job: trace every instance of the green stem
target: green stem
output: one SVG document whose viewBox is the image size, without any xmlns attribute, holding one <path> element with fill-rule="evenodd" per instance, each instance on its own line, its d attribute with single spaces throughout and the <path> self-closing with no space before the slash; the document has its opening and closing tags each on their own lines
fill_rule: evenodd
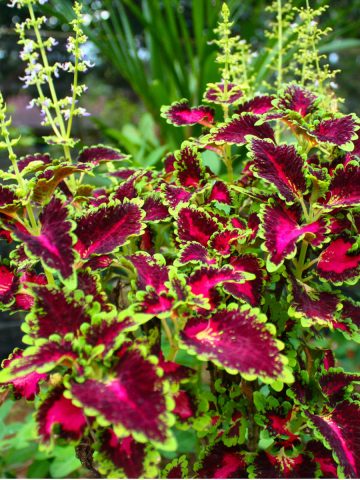
<svg viewBox="0 0 360 480">
<path fill-rule="evenodd" d="M 73 83 L 73 88 L 72 103 L 71 105 L 69 118 L 67 127 L 67 131 L 66 133 L 67 139 L 70 139 L 72 127 L 76 98 L 77 94 L 76 93 L 78 85 L 78 68 L 79 58 L 77 54 L 75 54 L 74 76 Z M 74 41 L 77 41 L 78 37 L 78 35 L 76 35 L 76 40 Z M 76 42 L 76 46 L 78 49 L 78 46 Z"/>
<path fill-rule="evenodd" d="M 277 13 L 278 35 L 278 49 L 277 82 L 277 87 L 278 91 L 281 88 L 283 80 L 283 37 L 282 14 L 282 0 L 277 0 Z M 279 120 L 277 120 L 276 125 L 275 132 L 275 136 L 278 144 L 280 140 L 281 130 L 281 125 Z"/>
<path fill-rule="evenodd" d="M 310 268 L 319 261 L 319 257 L 318 257 L 314 259 L 303 266 L 302 271 L 303 273 L 306 269 L 307 270 Z"/>
<path fill-rule="evenodd" d="M 43 264 L 45 274 L 48 282 L 48 285 L 53 286 L 55 286 L 55 281 L 51 271 L 49 271 Z"/>
<path fill-rule="evenodd" d="M 25 190 L 25 183 L 23 178 L 19 170 L 17 163 L 17 157 L 12 147 L 8 131 L 3 129 L 2 133 L 9 153 L 9 157 L 11 161 L 15 174 L 20 189 Z M 32 228 L 37 234 L 39 230 L 32 207 L 30 203 L 26 203 L 26 209 L 30 222 Z"/>
<path fill-rule="evenodd" d="M 297 262 L 297 266 L 295 272 L 295 274 L 296 278 L 301 279 L 307 252 L 308 246 L 308 242 L 305 240 L 303 240 L 302 243 L 298 261 Z"/>
<path fill-rule="evenodd" d="M 224 162 L 226 166 L 228 175 L 228 180 L 230 184 L 233 184 L 234 182 L 234 177 L 232 161 L 231 152 L 231 147 L 230 145 L 226 145 L 225 147 L 224 154 Z"/>
<path fill-rule="evenodd" d="M 313 33 L 311 36 L 311 46 L 314 54 L 316 70 L 318 78 L 319 87 L 321 88 L 321 72 L 319 58 L 318 54 L 318 50 L 315 43 L 315 38 Z M 306 0 L 306 8 L 309 14 L 310 10 L 309 0 Z M 311 28 L 311 25 L 308 26 Z"/>
<path fill-rule="evenodd" d="M 33 26 L 36 39 L 41 56 L 45 69 L 47 73 L 48 80 L 48 84 L 57 118 L 58 124 L 63 138 L 66 139 L 66 131 L 64 121 L 59 107 L 58 100 L 56 92 L 52 78 L 50 65 L 49 65 L 46 52 L 43 44 L 40 32 L 36 23 L 36 19 L 33 8 L 32 3 L 28 3 L 28 8 L 30 16 L 31 21 L 33 22 Z"/>
<path fill-rule="evenodd" d="M 278 89 L 281 87 L 283 79 L 283 37 L 282 20 L 283 22 L 282 15 L 282 0 L 278 0 L 277 3 L 277 12 L 278 34 L 278 67 L 277 71 L 278 75 L 277 80 L 277 85 Z"/>
<path fill-rule="evenodd" d="M 309 221 L 309 219 L 310 213 L 308 211 L 303 198 L 302 196 L 299 196 L 299 201 L 301 205 L 305 219 L 308 221 Z"/>
</svg>

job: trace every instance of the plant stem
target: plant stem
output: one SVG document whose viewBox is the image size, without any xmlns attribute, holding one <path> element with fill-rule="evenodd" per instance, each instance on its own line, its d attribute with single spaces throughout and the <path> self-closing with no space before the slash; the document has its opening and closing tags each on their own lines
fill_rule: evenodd
<svg viewBox="0 0 360 480">
<path fill-rule="evenodd" d="M 50 91 L 53 103 L 54 108 L 56 112 L 58 124 L 63 137 L 65 138 L 66 133 L 64 121 L 61 112 L 59 108 L 58 100 L 51 74 L 51 69 L 47 57 L 46 51 L 45 51 L 40 32 L 36 23 L 36 19 L 33 8 L 32 3 L 28 3 L 28 8 L 31 20 L 34 26 L 33 26 L 36 39 L 43 63 L 48 75 L 48 84 Z"/>
<path fill-rule="evenodd" d="M 166 319 L 162 318 L 161 319 L 161 323 L 165 333 L 169 342 L 170 348 L 171 349 L 170 352 L 172 352 L 175 346 L 175 344 L 173 340 L 172 334 L 167 322 Z"/>
<path fill-rule="evenodd" d="M 282 14 L 282 0 L 277 0 L 277 16 L 278 36 L 277 34 L 278 40 L 278 59 L 277 66 L 277 87 L 278 91 L 281 88 L 283 80 L 283 37 Z M 280 141 L 281 125 L 278 119 L 276 123 L 275 134 L 277 144 Z"/>
<path fill-rule="evenodd" d="M 303 239 L 302 243 L 299 258 L 297 262 L 297 266 L 295 272 L 295 274 L 296 278 L 301 279 L 307 252 L 308 246 L 309 245 L 307 241 Z"/>
<path fill-rule="evenodd" d="M 277 85 L 278 89 L 281 87 L 283 79 L 283 57 L 282 59 L 283 51 L 283 41 L 282 18 L 282 0 L 278 0 L 277 3 L 277 13 L 278 35 L 278 62 L 277 75 L 278 73 L 277 80 Z"/>
<path fill-rule="evenodd" d="M 309 219 L 309 213 L 305 204 L 304 200 L 302 196 L 299 196 L 299 201 L 301 205 L 305 219 L 308 221 Z"/>
</svg>

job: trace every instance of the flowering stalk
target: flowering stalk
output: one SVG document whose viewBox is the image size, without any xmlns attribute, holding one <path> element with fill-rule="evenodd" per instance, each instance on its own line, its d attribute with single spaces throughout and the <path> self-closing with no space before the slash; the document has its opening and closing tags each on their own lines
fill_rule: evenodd
<svg viewBox="0 0 360 480">
<path fill-rule="evenodd" d="M 80 3 L 75 2 L 74 7 L 75 18 L 71 23 L 76 37 L 69 36 L 66 50 L 73 56 L 74 62 L 68 61 L 62 64 L 57 62 L 50 66 L 47 52 L 51 51 L 57 44 L 56 40 L 50 37 L 43 41 L 41 34 L 41 27 L 46 20 L 44 16 L 37 18 L 34 11 L 35 0 L 17 0 L 11 6 L 27 7 L 30 17 L 22 23 L 15 26 L 20 38 L 19 42 L 23 47 L 21 57 L 27 64 L 23 80 L 26 86 L 35 85 L 38 92 L 38 98 L 31 101 L 30 106 L 39 106 L 44 117 L 43 125 L 51 126 L 54 136 L 45 137 L 45 141 L 51 144 L 55 143 L 63 147 L 65 161 L 72 163 L 71 150 L 77 142 L 72 136 L 73 118 L 88 115 L 85 109 L 77 106 L 79 98 L 86 89 L 85 85 L 79 83 L 79 73 L 86 72 L 91 65 L 85 57 L 81 47 L 86 43 L 87 37 L 83 34 L 82 27 L 83 22 Z M 73 75 L 72 90 L 72 95 L 59 99 L 55 87 L 54 79 L 60 77 L 60 72 L 67 72 Z M 33 30 L 36 40 L 28 39 L 27 30 Z M 70 181 L 73 192 L 77 188 L 72 175 Z M 45 96 L 44 90 L 47 85 L 50 97 Z"/>
</svg>

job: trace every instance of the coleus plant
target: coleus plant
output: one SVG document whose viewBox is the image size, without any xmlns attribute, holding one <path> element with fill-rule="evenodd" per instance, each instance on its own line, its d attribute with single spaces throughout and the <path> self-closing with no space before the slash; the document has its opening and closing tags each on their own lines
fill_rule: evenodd
<svg viewBox="0 0 360 480">
<path fill-rule="evenodd" d="M 3 362 L 0 378 L 1 387 L 16 397 L 33 402 L 40 440 L 49 448 L 56 443 L 72 443 L 83 464 L 98 476 L 137 478 L 331 478 L 360 476 L 360 409 L 357 374 L 343 371 L 329 345 L 334 333 L 359 343 L 360 306 L 350 295 L 359 278 L 360 173 L 359 118 L 325 108 L 330 102 L 298 84 L 283 85 L 276 93 L 250 96 L 233 81 L 225 46 L 230 44 L 229 9 L 223 8 L 221 55 L 221 82 L 209 85 L 202 106 L 192 106 L 184 99 L 164 108 L 161 116 L 176 126 L 202 124 L 201 136 L 189 140 L 165 157 L 163 170 L 133 169 L 130 158 L 113 148 L 101 145 L 79 148 L 71 135 L 72 118 L 85 112 L 75 105 L 84 88 L 78 85 L 78 74 L 88 66 L 80 47 L 84 42 L 80 4 L 75 4 L 74 35 L 67 44 L 75 62 L 51 67 L 46 56 L 47 44 L 41 38 L 42 17 L 35 17 L 35 0 L 13 0 L 14 6 L 29 8 L 30 18 L 18 28 L 28 64 L 26 82 L 36 86 L 40 97 L 32 103 L 42 107 L 46 125 L 53 127 L 54 135 L 46 140 L 53 150 L 17 158 L 4 102 L 0 112 L 1 132 L 12 166 L 1 173 L 0 200 L 1 237 L 12 252 L 0 264 L 0 304 L 3 310 L 23 314 L 24 345 Z M 58 100 L 53 82 L 60 70 L 74 73 L 73 99 Z M 215 173 L 216 162 L 208 158 L 222 160 L 228 175 Z M 33 29 L 36 41 L 27 39 L 27 31 Z M 44 93 L 44 84 L 50 85 L 48 99 Z"/>
</svg>

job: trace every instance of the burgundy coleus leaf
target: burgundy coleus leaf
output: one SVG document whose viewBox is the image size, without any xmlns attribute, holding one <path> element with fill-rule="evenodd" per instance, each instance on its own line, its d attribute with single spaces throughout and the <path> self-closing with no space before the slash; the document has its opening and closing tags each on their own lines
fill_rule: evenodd
<svg viewBox="0 0 360 480">
<path fill-rule="evenodd" d="M 212 141 L 219 143 L 227 143 L 241 145 L 246 143 L 246 136 L 251 135 L 261 139 L 267 138 L 274 141 L 274 132 L 271 126 L 266 122 L 259 125 L 255 125 L 261 118 L 260 116 L 250 113 L 245 113 L 240 116 L 238 115 L 233 116 L 230 120 L 211 131 L 212 136 L 211 137 Z"/>
<path fill-rule="evenodd" d="M 315 137 L 321 142 L 326 142 L 340 147 L 350 143 L 354 136 L 356 129 L 356 123 L 352 115 L 348 115 L 326 120 L 320 120 L 315 127 L 310 133 Z"/>
<path fill-rule="evenodd" d="M 269 141 L 254 139 L 251 145 L 251 149 L 253 156 L 253 163 L 252 169 L 256 176 L 272 184 L 277 190 L 281 198 L 288 202 L 293 202 L 296 197 L 301 197 L 306 191 L 307 187 L 304 172 L 304 161 L 293 145 L 276 145 Z"/>
<path fill-rule="evenodd" d="M 328 192 L 324 201 L 322 201 L 322 207 L 328 209 L 336 209 L 340 207 L 357 207 L 360 203 L 360 167 L 358 163 L 350 162 L 346 166 L 340 165 L 335 169 L 328 190 Z"/>
<path fill-rule="evenodd" d="M 171 176 L 170 174 L 174 172 L 175 168 L 174 164 L 176 160 L 174 153 L 168 153 L 164 159 L 164 166 L 165 172 L 166 174 Z"/>
<path fill-rule="evenodd" d="M 326 350 L 324 351 L 323 364 L 324 368 L 326 371 L 335 366 L 335 358 L 333 353 L 332 350 Z"/>
<path fill-rule="evenodd" d="M 356 327 L 360 328 L 360 303 L 357 303 L 349 299 L 342 299 L 342 303 L 343 307 L 341 311 L 341 317 L 345 320 L 350 320 Z"/>
<path fill-rule="evenodd" d="M 101 283 L 98 278 L 90 273 L 91 270 L 87 269 L 87 270 L 78 271 L 77 276 L 77 288 L 82 291 L 86 295 L 90 295 L 93 297 L 92 302 L 98 302 L 101 306 L 102 310 L 107 311 L 111 310 L 107 297 L 105 293 L 102 289 Z"/>
<path fill-rule="evenodd" d="M 357 139 L 353 141 L 354 146 L 354 150 L 351 151 L 353 152 L 350 152 L 351 157 L 360 157 L 360 137 L 359 134 Z"/>
<path fill-rule="evenodd" d="M 153 347 L 152 353 L 157 356 L 158 360 L 158 365 L 162 370 L 165 378 L 171 381 L 179 384 L 183 382 L 187 383 L 186 382 L 197 373 L 191 368 L 180 365 L 174 362 L 165 360 L 164 356 L 159 345 L 158 349 Z"/>
<path fill-rule="evenodd" d="M 112 262 L 113 260 L 111 256 L 107 255 L 100 255 L 89 259 L 88 261 L 84 263 L 84 268 L 90 268 L 91 270 L 95 270 L 107 268 Z"/>
<path fill-rule="evenodd" d="M 337 370 L 338 369 L 330 369 L 325 373 L 320 376 L 318 380 L 324 394 L 328 396 L 332 404 L 336 403 L 344 399 L 344 394 L 348 387 L 352 385 L 355 382 L 360 383 L 360 374 L 352 374 Z"/>
<path fill-rule="evenodd" d="M 157 195 L 152 195 L 147 197 L 144 202 L 143 209 L 146 214 L 144 220 L 147 221 L 157 222 L 169 219 L 169 213 L 168 208 L 163 202 L 161 198 Z"/>
<path fill-rule="evenodd" d="M 208 202 L 215 201 L 226 204 L 231 204 L 232 201 L 230 193 L 227 184 L 219 180 L 214 183 L 214 184 L 211 190 L 211 192 L 208 198 Z"/>
<path fill-rule="evenodd" d="M 152 256 L 144 252 L 126 257 L 134 266 L 137 272 L 137 285 L 139 290 L 146 290 L 146 287 L 152 287 L 157 292 L 168 290 L 165 284 L 169 279 L 169 273 L 168 268 L 163 260 L 158 256 Z"/>
<path fill-rule="evenodd" d="M 338 478 L 337 471 L 337 466 L 332 456 L 332 453 L 319 441 L 312 440 L 306 444 L 306 451 L 311 453 L 314 461 L 318 466 L 322 474 L 322 478 Z"/>
<path fill-rule="evenodd" d="M 212 308 L 215 307 L 216 287 L 226 282 L 240 282 L 245 280 L 242 274 L 237 272 L 229 266 L 226 265 L 220 268 L 212 266 L 202 266 L 194 271 L 188 279 L 188 284 L 193 295 L 200 296 L 205 299 L 208 299 Z"/>
<path fill-rule="evenodd" d="M 265 451 L 260 451 L 256 457 L 253 464 L 256 478 L 315 478 L 316 465 L 309 456 L 304 454 L 286 455 L 284 452 L 277 455 L 273 455 Z"/>
<path fill-rule="evenodd" d="M 131 318 L 127 317 L 120 322 L 117 317 L 115 317 L 109 321 L 103 319 L 97 322 L 93 322 L 86 330 L 82 329 L 87 343 L 93 347 L 104 345 L 103 356 L 107 355 L 112 350 L 118 348 L 119 343 L 123 341 L 122 332 L 133 329 L 136 325 L 135 321 Z"/>
<path fill-rule="evenodd" d="M 77 355 L 74 351 L 72 344 L 68 341 L 63 340 L 59 342 L 53 341 L 52 340 L 35 347 L 29 347 L 25 350 L 20 358 L 15 358 L 7 367 L 0 371 L 0 384 L 12 382 L 16 379 L 24 378 L 31 373 L 45 373 L 50 371 L 57 365 L 62 364 L 68 366 L 72 364 L 76 359 Z"/>
<path fill-rule="evenodd" d="M 200 454 L 201 456 L 200 465 L 197 469 L 196 473 L 199 478 L 208 479 L 233 479 L 248 478 L 247 469 L 247 463 L 244 454 L 239 451 L 239 447 L 235 446 L 225 446 L 222 442 L 218 442 Z"/>
<path fill-rule="evenodd" d="M 68 278 L 73 272 L 73 265 L 75 257 L 72 247 L 73 240 L 71 235 L 72 223 L 69 219 L 68 208 L 59 198 L 53 197 L 51 201 L 45 206 L 39 218 L 41 226 L 41 230 L 39 235 L 33 235 L 18 228 L 13 231 L 17 237 L 25 243 L 27 249 L 34 255 L 43 261 L 46 266 L 59 272 L 64 279 Z"/>
<path fill-rule="evenodd" d="M 241 230 L 228 228 L 218 232 L 214 233 L 210 239 L 209 244 L 210 248 L 216 251 L 223 256 L 230 255 L 233 244 L 237 244 L 238 240 L 239 240 L 245 236 Z"/>
<path fill-rule="evenodd" d="M 110 428 L 100 434 L 100 445 L 99 449 L 101 453 L 113 463 L 116 468 L 123 472 L 126 478 L 136 479 L 139 478 L 144 478 L 144 464 L 146 459 L 148 447 L 143 443 L 137 442 L 132 436 L 128 436 L 121 438 L 117 437 L 114 431 Z"/>
<path fill-rule="evenodd" d="M 326 222 L 323 218 L 309 224 L 300 224 L 300 216 L 297 208 L 289 208 L 279 202 L 275 204 L 267 205 L 263 210 L 263 222 L 261 226 L 260 236 L 265 240 L 264 247 L 269 252 L 268 263 L 268 269 L 274 270 L 280 267 L 285 259 L 292 258 L 296 253 L 297 249 L 296 245 L 298 241 L 304 238 L 314 246 L 318 246 L 325 240 L 326 232 Z"/>
<path fill-rule="evenodd" d="M 178 216 L 177 233 L 179 240 L 184 242 L 193 241 L 197 242 L 206 247 L 211 235 L 219 230 L 219 224 L 210 214 L 202 210 L 189 207 L 183 207 L 178 212 Z"/>
<path fill-rule="evenodd" d="M 33 313 L 27 320 L 31 328 L 31 335 L 40 338 L 47 338 L 52 334 L 57 334 L 63 337 L 69 333 L 78 334 L 80 327 L 84 323 L 90 323 L 90 317 L 86 312 L 86 303 L 76 301 L 73 295 L 66 295 L 63 290 L 59 290 L 51 289 L 45 286 L 32 287 L 35 297 L 35 303 Z"/>
<path fill-rule="evenodd" d="M 288 110 L 293 111 L 299 113 L 302 117 L 306 117 L 310 113 L 312 113 L 315 109 L 315 102 L 317 98 L 315 95 L 308 90 L 302 87 L 293 84 L 288 86 L 283 93 L 277 102 L 277 107 L 282 110 Z"/>
<path fill-rule="evenodd" d="M 164 196 L 166 201 L 171 208 L 176 208 L 179 203 L 187 203 L 190 199 L 192 197 L 192 193 L 191 193 L 182 187 L 177 187 L 174 185 L 166 184 L 163 188 Z"/>
<path fill-rule="evenodd" d="M 0 213 L 7 214 L 11 214 L 15 212 L 18 208 L 19 207 L 19 203 L 14 191 L 9 187 L 0 185 Z"/>
<path fill-rule="evenodd" d="M 192 401 L 189 394 L 184 390 L 180 390 L 174 394 L 175 407 L 173 413 L 183 421 L 195 416 L 195 409 Z"/>
<path fill-rule="evenodd" d="M 163 106 L 161 109 L 161 116 L 167 120 L 167 122 L 172 124 L 176 126 L 193 125 L 197 123 L 203 125 L 208 126 L 212 124 L 214 120 L 214 111 L 212 108 L 203 106 L 195 107 L 190 107 L 188 100 L 184 99 L 174 103 L 169 106 Z"/>
<path fill-rule="evenodd" d="M 328 326 L 342 330 L 347 330 L 346 324 L 341 323 L 338 319 L 338 311 L 340 308 L 340 299 L 335 294 L 328 292 L 318 291 L 306 284 L 300 282 L 293 278 L 291 280 L 291 305 L 289 311 L 290 316 L 303 319 L 305 323 L 310 325 L 312 324 Z"/>
<path fill-rule="evenodd" d="M 7 230 L 3 229 L 2 230 L 0 226 L 0 239 L 4 239 L 7 243 L 11 243 L 12 241 L 11 233 Z"/>
<path fill-rule="evenodd" d="M 117 169 L 117 170 L 113 172 L 109 172 L 109 175 L 123 180 L 127 180 L 129 178 L 137 172 L 137 170 L 133 168 L 129 168 L 125 167 L 123 168 Z"/>
<path fill-rule="evenodd" d="M 268 421 L 268 429 L 276 435 L 282 437 L 279 439 L 277 439 L 277 444 L 281 445 L 285 448 L 291 448 L 294 444 L 299 442 L 299 436 L 290 431 L 290 421 L 292 414 L 292 410 L 289 410 L 286 416 L 280 415 L 274 412 L 265 413 Z M 282 438 L 286 435 L 286 439 Z"/>
<path fill-rule="evenodd" d="M 97 189 L 93 191 L 88 203 L 90 205 L 88 206 L 98 207 L 103 204 L 107 204 L 109 201 L 109 194 L 106 190 L 102 188 L 103 189 Z M 131 198 L 133 197 L 128 197 Z"/>
<path fill-rule="evenodd" d="M 155 253 L 155 238 L 154 229 L 148 224 L 145 228 L 144 232 L 141 238 L 139 245 L 139 249 L 143 251 L 146 251 L 152 254 Z"/>
<path fill-rule="evenodd" d="M 31 172 L 34 172 L 38 170 L 46 168 L 46 166 L 51 164 L 52 162 L 49 154 L 43 154 L 37 153 L 39 154 L 31 154 L 26 156 L 19 159 L 17 163 L 19 171 L 22 172 L 26 169 L 29 170 L 31 164 L 33 163 L 34 167 L 33 170 L 31 167 Z"/>
<path fill-rule="evenodd" d="M 188 461 L 186 456 L 182 455 L 180 458 L 176 458 L 166 465 L 160 474 L 160 478 L 167 479 L 185 479 L 190 478 L 189 474 Z"/>
<path fill-rule="evenodd" d="M 0 265 L 0 306 L 7 306 L 15 301 L 15 295 L 18 290 L 20 281 L 17 276 L 11 268 L 5 265 Z"/>
<path fill-rule="evenodd" d="M 189 189 L 196 189 L 205 181 L 207 176 L 200 156 L 196 147 L 189 145 L 185 145 L 180 151 L 175 154 L 176 160 L 174 164 L 175 171 L 174 172 L 178 182 L 183 187 Z"/>
<path fill-rule="evenodd" d="M 272 104 L 274 97 L 269 95 L 263 95 L 259 96 L 256 96 L 249 100 L 239 105 L 235 111 L 236 114 L 241 114 L 245 112 L 249 112 L 260 115 L 266 113 L 270 110 L 274 108 Z"/>
<path fill-rule="evenodd" d="M 138 195 L 137 188 L 136 190 L 135 184 L 141 175 L 142 174 L 136 173 L 130 177 L 123 182 L 122 182 L 120 186 L 118 186 L 114 192 L 113 197 L 115 199 L 122 201 L 125 199 L 129 199 L 129 200 L 137 197 Z"/>
<path fill-rule="evenodd" d="M 170 294 L 164 292 L 158 293 L 153 289 L 149 288 L 147 292 L 139 294 L 138 298 L 141 302 L 142 311 L 143 313 L 154 314 L 154 315 L 170 311 L 173 305 L 174 301 L 174 297 Z"/>
<path fill-rule="evenodd" d="M 34 303 L 34 297 L 32 293 L 29 289 L 30 284 L 41 285 L 46 285 L 47 281 L 46 276 L 43 274 L 38 275 L 32 271 L 25 271 L 19 279 L 21 287 L 15 297 L 15 301 L 16 307 L 22 310 L 30 310 Z"/>
<path fill-rule="evenodd" d="M 75 247 L 83 259 L 87 258 L 93 254 L 107 254 L 116 251 L 119 247 L 124 245 L 132 236 L 139 236 L 143 231 L 143 226 L 142 221 L 144 214 L 136 200 L 120 203 L 117 201 L 108 205 L 104 205 L 90 211 L 78 219 L 76 233 L 78 240 Z"/>
<path fill-rule="evenodd" d="M 210 257 L 208 250 L 204 246 L 197 242 L 189 242 L 179 253 L 178 262 L 182 264 L 186 264 L 191 262 L 198 263 L 196 262 L 210 265 L 212 264 L 216 264 L 216 260 Z"/>
<path fill-rule="evenodd" d="M 243 93 L 239 86 L 233 83 L 227 83 L 227 92 L 225 97 L 224 92 L 224 83 L 217 83 L 213 84 L 210 84 L 205 92 L 204 97 L 204 101 L 211 102 L 217 104 L 233 104 L 237 102 L 243 95 Z"/>
<path fill-rule="evenodd" d="M 1 385 L 11 385 L 16 396 L 25 398 L 27 400 L 33 400 L 39 391 L 39 385 L 40 381 L 46 379 L 48 374 L 33 372 L 31 372 L 18 378 L 13 379 L 7 382 L 2 382 Z M 23 357 L 23 350 L 19 349 L 15 349 L 8 359 L 5 359 L 2 363 L 2 368 L 6 368 L 11 370 L 13 362 L 17 361 Z"/>
<path fill-rule="evenodd" d="M 115 376 L 102 380 L 88 379 L 81 383 L 73 383 L 71 389 L 73 397 L 82 404 L 84 408 L 92 412 L 97 412 L 103 419 L 116 427 L 121 426 L 131 433 L 136 434 L 157 442 L 163 442 L 167 439 L 166 412 L 166 404 L 161 381 L 156 372 L 156 366 L 147 360 L 138 351 L 129 349 L 122 352 L 118 365 L 114 369 Z"/>
<path fill-rule="evenodd" d="M 98 146 L 88 147 L 84 148 L 80 153 L 77 159 L 77 163 L 90 163 L 94 165 L 97 165 L 102 162 L 114 161 L 118 161 L 123 160 L 129 157 L 118 150 L 112 147 L 107 147 L 103 145 L 96 145 Z"/>
<path fill-rule="evenodd" d="M 360 272 L 360 253 L 357 249 L 354 253 L 351 249 L 355 243 L 355 239 L 341 237 L 334 240 L 320 254 L 316 269 L 319 276 L 322 279 L 336 283 L 342 283 L 345 281 L 351 281 L 356 279 Z"/>
<path fill-rule="evenodd" d="M 330 412 L 319 415 L 312 414 L 309 412 L 305 412 L 316 429 L 321 435 L 337 457 L 346 477 L 351 478 L 360 478 L 360 452 L 359 448 L 360 428 L 360 408 L 358 404 L 346 401 L 337 404 L 335 408 Z"/>
<path fill-rule="evenodd" d="M 262 268 L 260 259 L 254 255 L 249 254 L 245 254 L 237 257 L 230 257 L 230 265 L 238 272 L 247 272 L 256 276 L 253 280 L 247 280 L 242 283 L 236 282 L 224 283 L 223 288 L 229 293 L 235 297 L 244 300 L 253 306 L 257 306 L 261 303 L 264 280 L 264 269 Z"/>
<path fill-rule="evenodd" d="M 335 235 L 339 235 L 343 233 L 347 230 L 350 231 L 352 230 L 352 226 L 350 221 L 348 218 L 344 217 L 340 214 L 338 217 L 334 216 L 330 217 L 330 222 L 329 226 L 330 230 L 330 234 Z"/>
<path fill-rule="evenodd" d="M 283 364 L 276 341 L 263 323 L 259 322 L 256 312 L 248 309 L 240 310 L 221 310 L 209 316 L 202 316 L 190 318 L 181 334 L 182 347 L 201 357 L 228 369 L 245 374 L 257 375 L 263 378 L 278 378 L 283 370 Z"/>
<path fill-rule="evenodd" d="M 36 420 L 38 424 L 38 430 L 41 437 L 44 442 L 49 442 L 54 429 L 59 437 L 69 440 L 78 440 L 82 435 L 87 424 L 86 419 L 81 409 L 73 404 L 72 401 L 64 396 L 64 389 L 61 387 L 56 387 L 48 393 L 45 399 L 38 408 L 36 416 Z"/>
</svg>

